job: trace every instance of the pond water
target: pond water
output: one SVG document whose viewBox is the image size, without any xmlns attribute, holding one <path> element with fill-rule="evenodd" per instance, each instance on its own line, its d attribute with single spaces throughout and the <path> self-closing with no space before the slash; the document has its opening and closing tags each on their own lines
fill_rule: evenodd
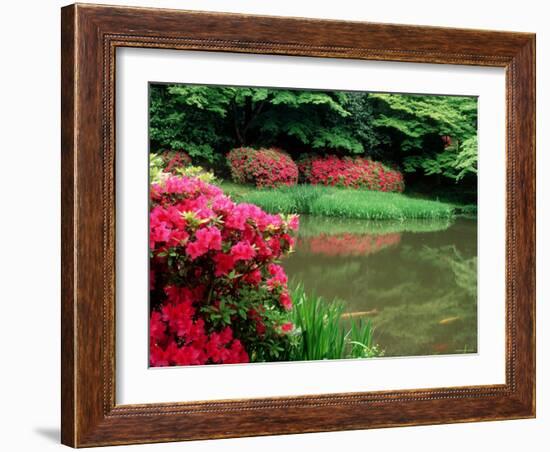
<svg viewBox="0 0 550 452">
<path fill-rule="evenodd" d="M 346 220 L 302 215 L 296 251 L 284 260 L 283 264 L 291 281 L 303 283 L 306 292 L 312 292 L 328 300 L 339 299 L 346 303 L 346 319 L 371 319 L 375 328 L 374 340 L 385 352 L 385 356 L 410 356 L 477 352 L 477 221 L 469 219 L 458 219 L 454 221 L 412 221 L 397 223 L 380 221 Z"/>
</svg>

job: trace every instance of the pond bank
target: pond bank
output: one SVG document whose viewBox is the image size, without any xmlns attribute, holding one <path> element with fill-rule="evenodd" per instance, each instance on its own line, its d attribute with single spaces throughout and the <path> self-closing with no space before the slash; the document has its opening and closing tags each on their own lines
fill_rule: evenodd
<svg viewBox="0 0 550 452">
<path fill-rule="evenodd" d="M 299 185 L 274 189 L 257 189 L 252 186 L 241 185 L 225 181 L 220 184 L 223 190 L 237 202 L 245 202 L 255 204 L 271 213 L 287 213 L 309 214 L 325 217 L 335 217 L 368 220 L 393 220 L 402 221 L 412 219 L 422 220 L 443 219 L 451 219 L 460 213 L 459 206 L 439 201 L 414 198 L 403 194 L 361 190 L 355 190 L 332 187 L 308 185 Z"/>
</svg>

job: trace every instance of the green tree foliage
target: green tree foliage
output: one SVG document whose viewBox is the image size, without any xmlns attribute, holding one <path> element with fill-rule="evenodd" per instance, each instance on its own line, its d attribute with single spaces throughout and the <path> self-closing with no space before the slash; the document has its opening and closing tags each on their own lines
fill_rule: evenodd
<svg viewBox="0 0 550 452">
<path fill-rule="evenodd" d="M 457 181 L 469 175 L 477 175 L 477 99 L 473 97 L 455 96 L 411 95 L 375 93 L 370 95 L 370 99 L 376 103 L 374 107 L 377 112 L 373 124 L 390 135 L 390 142 L 405 154 L 402 158 L 403 169 L 407 172 L 414 172 L 420 170 L 427 175 L 441 175 Z M 447 143 L 443 140 L 449 136 Z"/>
<path fill-rule="evenodd" d="M 176 150 L 185 150 L 194 160 L 203 161 L 213 164 L 220 160 L 221 156 L 216 154 L 216 150 L 224 147 L 228 149 L 232 146 L 233 141 L 226 131 L 227 127 L 223 119 L 227 112 L 228 100 L 219 89 L 212 89 L 206 86 L 150 85 L 150 119 L 149 136 L 151 144 L 151 151 L 157 151 L 164 148 Z"/>
<path fill-rule="evenodd" d="M 370 93 L 354 92 L 345 93 L 345 101 L 344 105 L 346 109 L 350 114 L 349 118 L 346 122 L 347 129 L 360 143 L 366 154 L 374 158 L 379 159 L 384 157 L 380 147 L 384 140 L 384 136 L 380 134 L 375 124 L 376 111 L 374 109 L 374 103 Z"/>
<path fill-rule="evenodd" d="M 183 85 L 151 85 L 150 128 L 151 147 L 154 151 L 158 148 L 183 149 L 192 157 L 212 163 L 233 146 L 248 145 L 276 146 L 281 144 L 285 147 L 361 154 L 375 142 L 368 118 L 370 111 L 361 107 L 366 101 L 366 95 L 353 95 L 348 93 L 264 88 L 218 87 Z"/>
<path fill-rule="evenodd" d="M 364 155 L 396 166 L 410 174 L 413 180 L 419 176 L 433 176 L 429 184 L 446 184 L 450 186 L 459 181 L 466 187 L 475 187 L 477 168 L 477 100 L 473 97 L 344 92 L 240 87 L 153 84 L 150 88 L 150 145 L 153 152 L 163 149 L 185 150 L 196 164 L 225 168 L 224 157 L 228 150 L 238 146 L 263 147 L 281 147 L 295 156 L 310 152 L 360 156 Z"/>
<path fill-rule="evenodd" d="M 346 119 L 351 115 L 345 108 L 346 96 L 342 93 L 332 92 L 267 89 L 266 97 L 257 109 L 264 107 L 260 115 L 253 116 L 254 123 L 250 124 L 251 135 L 242 137 L 244 144 L 251 136 L 264 145 L 276 145 L 282 143 L 287 143 L 292 147 L 304 147 L 314 149 L 346 150 L 351 153 L 363 153 L 363 147 L 351 131 L 346 126 Z"/>
</svg>

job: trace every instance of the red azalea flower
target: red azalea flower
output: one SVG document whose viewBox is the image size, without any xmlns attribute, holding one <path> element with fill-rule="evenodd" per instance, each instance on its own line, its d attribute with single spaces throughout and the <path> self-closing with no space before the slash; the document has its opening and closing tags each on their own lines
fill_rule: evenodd
<svg viewBox="0 0 550 452">
<path fill-rule="evenodd" d="M 280 298 L 280 302 L 284 309 L 288 311 L 292 308 L 292 301 L 288 293 L 288 292 L 285 291 L 281 293 Z"/>
<path fill-rule="evenodd" d="M 270 264 L 268 267 L 268 271 L 273 277 L 267 280 L 267 284 L 270 289 L 281 286 L 285 286 L 287 284 L 288 278 L 284 270 L 280 265 L 276 264 Z"/>
<path fill-rule="evenodd" d="M 213 258 L 216 265 L 215 276 L 221 276 L 226 275 L 235 267 L 236 259 L 232 255 L 221 253 L 217 253 Z"/>
<path fill-rule="evenodd" d="M 294 326 L 292 322 L 288 322 L 281 325 L 281 330 L 286 333 L 287 333 L 293 330 Z"/>
<path fill-rule="evenodd" d="M 253 285 L 255 286 L 259 285 L 262 280 L 262 274 L 260 270 L 254 270 L 249 273 L 245 275 L 243 279 L 248 283 Z"/>
<path fill-rule="evenodd" d="M 202 228 L 197 231 L 195 235 L 196 241 L 200 246 L 205 248 L 208 250 L 221 250 L 221 233 L 219 229 L 214 226 L 209 226 L 211 227 Z"/>
<path fill-rule="evenodd" d="M 149 332 L 150 336 L 153 341 L 160 341 L 165 338 L 166 330 L 166 324 L 162 320 L 161 314 L 157 311 L 152 311 L 150 319 L 150 328 Z"/>
<path fill-rule="evenodd" d="M 208 250 L 207 246 L 198 242 L 192 242 L 187 244 L 186 251 L 187 255 L 193 260 L 205 254 Z"/>
<path fill-rule="evenodd" d="M 235 261 L 242 260 L 249 260 L 253 258 L 256 254 L 256 252 L 252 246 L 248 241 L 240 241 L 232 247 L 231 250 L 231 254 Z"/>
<path fill-rule="evenodd" d="M 331 186 L 339 186 L 358 189 L 363 188 L 371 190 L 378 190 L 402 192 L 404 188 L 402 175 L 396 170 L 392 170 L 383 166 L 380 162 L 375 162 L 367 158 L 338 157 L 333 155 L 323 156 L 325 157 L 308 155 L 297 163 L 302 178 L 307 182 L 313 185 L 321 184 Z M 397 182 L 390 187 L 388 180 L 395 179 Z"/>
</svg>

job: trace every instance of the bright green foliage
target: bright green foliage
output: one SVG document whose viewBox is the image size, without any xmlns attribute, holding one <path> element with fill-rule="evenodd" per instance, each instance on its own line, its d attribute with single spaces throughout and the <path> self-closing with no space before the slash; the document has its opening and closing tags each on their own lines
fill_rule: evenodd
<svg viewBox="0 0 550 452">
<path fill-rule="evenodd" d="M 187 165 L 173 168 L 171 172 L 175 175 L 196 178 L 208 183 L 216 183 L 218 182 L 213 172 L 206 170 L 200 166 Z M 168 177 L 170 176 L 170 172 L 165 172 L 166 163 L 160 155 L 155 153 L 150 153 L 149 162 L 149 175 L 150 183 L 160 183 Z"/>
<path fill-rule="evenodd" d="M 149 157 L 149 175 L 150 183 L 158 183 L 165 177 L 163 171 L 164 167 L 164 163 L 162 157 L 156 154 L 151 153 Z"/>
<path fill-rule="evenodd" d="M 454 178 L 459 181 L 469 173 L 473 173 L 477 174 L 478 143 L 477 135 L 474 135 L 461 142 L 459 151 L 456 155 L 456 159 L 454 163 L 454 167 L 459 173 Z"/>
<path fill-rule="evenodd" d="M 358 154 L 364 153 L 365 145 L 372 145 L 374 139 L 370 136 L 370 121 L 365 121 L 370 111 L 360 109 L 367 97 L 349 93 L 263 88 L 229 87 L 182 85 L 150 85 L 150 132 L 151 148 L 184 149 L 192 158 L 218 164 L 222 155 L 232 147 L 245 145 L 266 146 L 281 145 L 285 148 L 326 149 Z"/>
<path fill-rule="evenodd" d="M 469 175 L 477 175 L 477 136 L 472 136 L 461 143 L 453 144 L 445 149 L 441 152 L 429 157 L 425 155 L 417 155 L 404 158 L 404 172 L 414 172 L 419 168 L 423 170 L 424 174 L 429 175 L 439 174 L 458 181 Z"/>
<path fill-rule="evenodd" d="M 217 149 L 230 146 L 232 141 L 228 134 L 226 125 L 223 119 L 227 106 L 226 99 L 220 95 L 218 88 L 213 90 L 207 87 L 193 86 L 150 85 L 150 123 L 149 134 L 151 149 L 158 150 L 165 148 L 176 150 L 183 150 L 189 154 L 195 162 L 222 163 L 223 155 L 215 153 Z"/>
<path fill-rule="evenodd" d="M 223 182 L 222 187 L 225 193 L 232 197 L 235 201 L 252 203 L 271 213 L 302 213 L 328 217 L 352 218 L 366 220 L 397 220 L 401 221 L 412 219 L 448 219 L 454 217 L 454 206 L 443 202 L 414 198 L 398 193 L 388 193 L 365 190 L 350 190 L 342 188 L 308 185 L 303 184 L 290 187 L 259 190 L 249 186 L 244 186 Z"/>
<path fill-rule="evenodd" d="M 303 286 L 299 285 L 291 292 L 294 305 L 291 321 L 294 325 L 297 340 L 290 352 L 290 360 L 317 360 L 355 358 L 369 358 L 383 355 L 382 351 L 373 343 L 373 329 L 371 321 L 359 322 L 352 321 L 348 329 L 345 325 L 343 317 L 345 306 L 344 302 L 336 300 L 330 302 L 322 298 L 305 292 Z"/>
<path fill-rule="evenodd" d="M 371 99 L 378 102 L 376 106 L 377 114 L 373 124 L 380 129 L 390 133 L 392 143 L 406 154 L 403 158 L 403 166 L 406 173 L 421 170 L 427 175 L 441 175 L 458 181 L 468 175 L 475 175 L 477 171 L 477 99 L 473 97 L 453 96 L 385 94 L 375 93 L 370 95 Z M 445 143 L 444 137 L 449 137 L 449 142 Z"/>
<path fill-rule="evenodd" d="M 344 189 L 339 189 L 318 198 L 311 206 L 311 214 L 324 216 L 376 220 L 386 220 L 427 219 L 440 219 L 451 218 L 453 214 L 452 206 L 436 201 L 411 198 L 401 194 L 357 190 L 351 191 Z"/>
<path fill-rule="evenodd" d="M 218 182 L 218 181 L 213 172 L 205 170 L 203 167 L 190 165 L 189 166 L 178 168 L 173 172 L 177 175 L 198 179 L 202 181 L 207 183 L 214 184 Z"/>
<path fill-rule="evenodd" d="M 434 135 L 441 136 L 448 135 L 455 139 L 462 141 L 475 135 L 477 131 L 477 99 L 473 97 L 424 95 L 413 95 L 374 93 L 369 95 L 384 105 L 380 110 L 374 122 L 377 127 L 386 127 L 395 129 L 404 135 L 401 144 L 403 151 L 414 149 L 422 149 L 426 135 Z"/>
</svg>

